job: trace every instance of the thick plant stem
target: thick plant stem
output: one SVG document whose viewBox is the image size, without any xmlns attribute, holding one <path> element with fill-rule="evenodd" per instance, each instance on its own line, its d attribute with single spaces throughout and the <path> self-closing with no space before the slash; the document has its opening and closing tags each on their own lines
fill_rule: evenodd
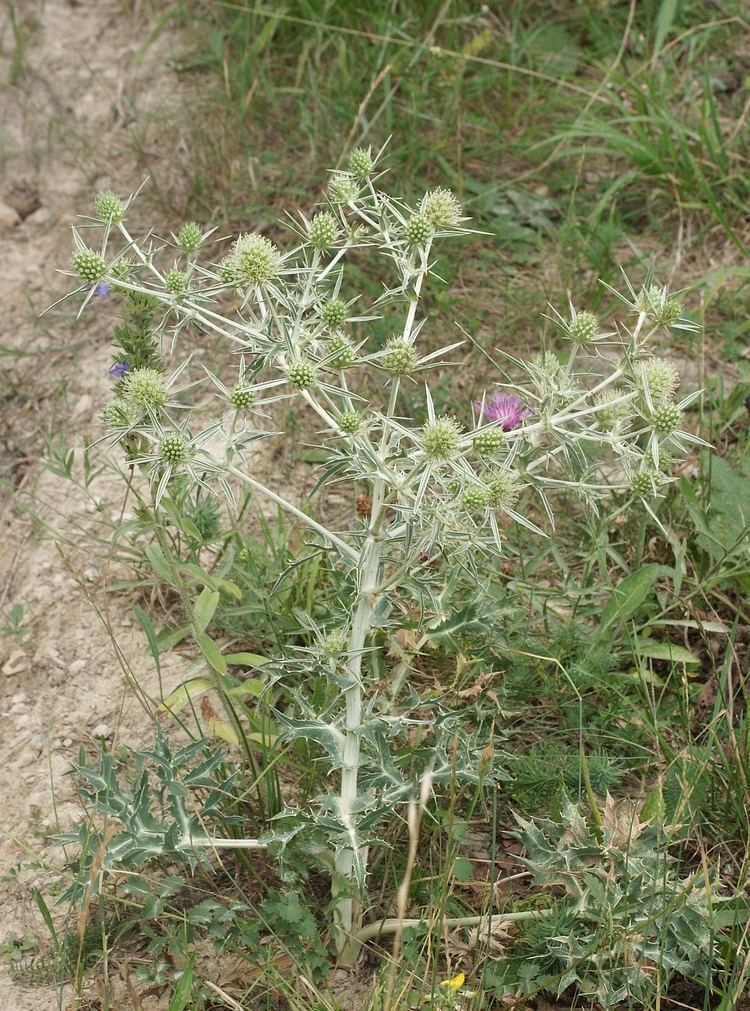
<svg viewBox="0 0 750 1011">
<path fill-rule="evenodd" d="M 342 824 L 350 835 L 351 845 L 340 850 L 336 857 L 332 887 L 334 902 L 334 926 L 337 953 L 340 965 L 352 965 L 360 946 L 354 935 L 361 925 L 361 908 L 356 896 L 357 880 L 364 876 L 366 855 L 359 848 L 354 819 L 354 807 L 358 792 L 358 777 L 360 757 L 360 730 L 362 722 L 363 694 L 361 679 L 362 657 L 373 614 L 380 562 L 380 547 L 375 534 L 371 532 L 363 546 L 359 571 L 359 597 L 352 625 L 348 649 L 348 671 L 349 685 L 346 690 L 345 739 L 339 805 L 339 814 Z"/>
<path fill-rule="evenodd" d="M 366 872 L 366 851 L 359 848 L 352 810 L 358 794 L 358 776 L 360 760 L 360 730 L 362 722 L 363 696 L 361 677 L 362 656 L 377 601 L 381 555 L 380 537 L 384 511 L 385 483 L 381 477 L 373 483 L 370 528 L 357 565 L 359 598 L 352 625 L 348 653 L 348 668 L 350 684 L 346 691 L 345 739 L 339 810 L 342 823 L 351 834 L 352 845 L 337 852 L 332 887 L 334 906 L 334 934 L 339 965 L 352 966 L 362 945 L 357 935 L 362 927 L 362 910 L 357 898 L 357 880 L 363 880 Z M 408 342 L 414 325 L 429 252 L 429 243 L 423 255 L 423 265 L 416 279 L 401 338 Z M 386 416 L 392 417 L 396 410 L 399 382 L 393 379 Z M 381 461 L 385 465 L 391 437 L 386 430 L 383 434 L 379 453 Z"/>
</svg>

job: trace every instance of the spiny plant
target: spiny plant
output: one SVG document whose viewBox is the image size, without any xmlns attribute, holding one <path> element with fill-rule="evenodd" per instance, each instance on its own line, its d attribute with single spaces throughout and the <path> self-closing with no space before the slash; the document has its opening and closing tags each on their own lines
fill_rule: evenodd
<svg viewBox="0 0 750 1011">
<path fill-rule="evenodd" d="M 512 946 L 509 958 L 492 967 L 492 977 L 500 993 L 535 993 L 541 988 L 560 994 L 573 986 L 605 1008 L 613 1008 L 628 999 L 637 999 L 648 1007 L 655 994 L 676 974 L 706 982 L 721 964 L 722 928 L 730 925 L 734 914 L 720 910 L 727 898 L 720 895 L 716 877 L 705 865 L 682 877 L 667 849 L 667 840 L 658 817 L 658 804 L 639 805 L 629 800 L 617 801 L 608 796 L 603 809 L 587 822 L 575 804 L 565 801 L 559 819 L 518 820 L 526 855 L 524 859 L 536 883 L 563 893 L 556 903 L 525 922 Z"/>
<path fill-rule="evenodd" d="M 286 741 L 303 740 L 317 748 L 335 786 L 315 804 L 283 807 L 260 840 L 214 840 L 215 845 L 268 846 L 282 858 L 292 849 L 322 863 L 332 875 L 333 928 L 339 960 L 351 964 L 361 940 L 369 851 L 385 818 L 430 785 L 461 778 L 490 783 L 504 774 L 484 732 L 467 730 L 459 715 L 441 700 L 424 699 L 402 674 L 396 699 L 381 683 L 383 643 L 406 623 L 405 614 L 441 615 L 440 566 L 443 562 L 478 581 L 480 568 L 503 551 L 504 529 L 514 523 L 542 537 L 541 523 L 553 529 L 557 497 L 571 491 L 595 511 L 613 490 L 651 513 L 669 480 L 672 459 L 698 440 L 681 422 L 696 393 L 675 402 L 679 376 L 671 364 L 655 355 L 657 335 L 669 327 L 692 329 L 678 297 L 652 281 L 619 295 L 626 315 L 609 333 L 589 310 L 573 308 L 551 313 L 570 349 L 564 358 L 547 350 L 527 361 L 505 355 L 505 369 L 487 377 L 487 391 L 475 404 L 455 402 L 451 413 L 436 412 L 429 382 L 462 340 L 439 347 L 420 306 L 440 242 L 467 234 L 466 217 L 454 193 L 433 188 L 414 206 L 382 189 L 381 152 L 352 151 L 346 169 L 332 172 L 320 208 L 288 217 L 289 247 L 283 250 L 265 234 L 241 234 L 221 256 L 210 255 L 209 234 L 190 221 L 168 239 L 132 236 L 127 223 L 133 201 L 100 194 L 94 219 L 85 226 L 101 238 L 84 242 L 84 228 L 74 230 L 73 274 L 85 308 L 93 299 L 120 292 L 126 300 L 126 325 L 115 333 L 114 397 L 102 410 L 106 445 L 117 447 L 149 483 L 156 525 L 167 522 L 172 501 L 192 491 L 223 496 L 230 514 L 235 508 L 235 489 L 243 487 L 285 511 L 309 532 L 308 550 L 328 553 L 343 586 L 323 620 L 306 615 L 308 644 L 280 656 L 266 668 L 267 685 L 283 692 L 287 704 L 276 713 Z M 263 483 L 252 445 L 271 436 L 263 420 L 272 405 L 291 401 L 319 425 L 325 458 L 317 488 L 343 483 L 368 490 L 358 501 L 357 517 L 339 523 L 307 514 L 280 488 Z M 191 358 L 182 351 L 188 333 L 222 343 L 235 360 L 217 375 L 205 368 L 203 378 L 215 395 L 209 406 L 188 395 Z M 205 632 L 220 595 L 208 577 L 194 616 L 193 631 L 219 684 L 227 669 Z M 351 290 L 347 262 L 354 255 L 394 278 L 369 306 Z M 392 336 L 380 347 L 369 346 L 366 324 L 378 316 L 388 321 Z"/>
</svg>

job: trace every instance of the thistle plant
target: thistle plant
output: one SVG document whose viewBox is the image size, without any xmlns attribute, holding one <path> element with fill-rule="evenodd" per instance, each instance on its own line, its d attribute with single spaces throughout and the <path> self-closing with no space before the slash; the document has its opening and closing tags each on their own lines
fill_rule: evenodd
<svg viewBox="0 0 750 1011">
<path fill-rule="evenodd" d="M 553 525 L 557 496 L 572 491 L 594 511 L 614 492 L 624 504 L 654 512 L 654 502 L 670 479 L 669 462 L 697 438 L 681 424 L 693 396 L 674 402 L 678 377 L 658 355 L 658 333 L 668 326 L 689 327 L 674 296 L 652 284 L 622 294 L 623 316 L 615 332 L 604 333 L 593 313 L 578 307 L 554 316 L 570 349 L 563 358 L 546 351 L 527 362 L 496 349 L 503 362 L 476 403 L 454 402 L 446 414 L 436 411 L 429 382 L 464 338 L 440 346 L 420 306 L 441 245 L 469 232 L 459 200 L 447 189 L 430 190 L 415 205 L 390 195 L 382 188 L 381 154 L 358 149 L 331 179 L 321 207 L 292 218 L 287 241 L 251 232 L 240 236 L 227 250 L 213 248 L 199 226 L 189 221 L 172 240 L 132 236 L 127 219 L 132 203 L 102 193 L 85 240 L 76 229 L 72 270 L 85 306 L 102 282 L 125 299 L 125 322 L 115 331 L 114 397 L 102 412 L 106 442 L 119 447 L 150 482 L 157 519 L 176 486 L 218 494 L 232 510 L 237 488 L 244 487 L 285 510 L 337 564 L 351 593 L 345 607 L 312 626 L 316 645 L 277 660 L 274 674 L 293 706 L 277 714 L 287 740 L 305 738 L 318 744 L 332 774 L 333 791 L 308 810 L 287 806 L 261 840 L 279 852 L 306 839 L 331 871 L 335 939 L 343 963 L 355 958 L 367 880 L 368 854 L 383 818 L 418 792 L 415 775 L 435 784 L 459 774 L 488 781 L 502 774 L 495 760 L 481 759 L 487 745 L 469 737 L 449 709 L 422 706 L 414 688 L 406 699 L 383 690 L 375 658 L 383 633 L 395 634 L 407 609 L 440 614 L 440 603 L 429 565 L 441 557 L 471 572 L 503 551 L 508 527 L 517 524 L 542 537 Z M 361 509 L 335 526 L 323 506 L 317 519 L 261 479 L 248 450 L 258 439 L 271 437 L 263 421 L 276 402 L 294 402 L 318 428 L 328 457 L 318 487 L 335 482 L 368 489 Z M 214 389 L 215 417 L 185 394 L 197 384 L 179 385 L 193 365 L 181 348 L 187 334 L 224 343 L 227 354 L 219 377 L 204 369 L 203 388 Z M 370 305 L 351 286 L 346 263 L 354 252 L 387 268 L 391 281 Z M 405 764 L 400 748 L 416 727 L 422 736 L 420 768 Z M 392 334 L 380 348 L 372 346 L 365 324 L 375 317 L 387 318 Z M 303 685 L 323 675 L 330 690 L 306 695 Z"/>
</svg>

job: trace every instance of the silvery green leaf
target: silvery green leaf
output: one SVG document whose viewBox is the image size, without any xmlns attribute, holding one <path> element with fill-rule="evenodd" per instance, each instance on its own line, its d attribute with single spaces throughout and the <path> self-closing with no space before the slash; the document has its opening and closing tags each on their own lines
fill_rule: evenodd
<svg viewBox="0 0 750 1011">
<path fill-rule="evenodd" d="M 332 768 L 340 768 L 343 762 L 345 736 L 339 728 L 333 724 L 321 719 L 312 718 L 304 719 L 296 719 L 277 711 L 276 718 L 284 729 L 282 737 L 288 740 L 304 739 L 314 741 L 323 747 L 331 760 Z"/>
</svg>

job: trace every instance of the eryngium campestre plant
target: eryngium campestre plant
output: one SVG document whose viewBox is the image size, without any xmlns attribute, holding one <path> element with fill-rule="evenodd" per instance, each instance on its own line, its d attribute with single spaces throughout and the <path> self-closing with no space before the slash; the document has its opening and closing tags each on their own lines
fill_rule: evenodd
<svg viewBox="0 0 750 1011">
<path fill-rule="evenodd" d="M 227 249 L 208 248 L 201 228 L 188 222 L 170 242 L 132 236 L 112 194 L 99 201 L 98 216 L 108 215 L 98 250 L 88 247 L 75 231 L 74 269 L 86 302 L 93 283 L 104 282 L 126 297 L 126 316 L 150 319 L 149 326 L 119 328 L 115 360 L 129 363 L 102 414 L 110 443 L 117 443 L 151 481 L 157 521 L 173 487 L 220 491 L 232 509 L 234 487 L 244 484 L 286 510 L 335 558 L 352 593 L 345 606 L 312 629 L 321 646 L 278 661 L 288 706 L 278 714 L 286 739 L 307 738 L 321 748 L 337 788 L 305 810 L 289 806 L 263 837 L 280 852 L 309 840 L 308 852 L 322 853 L 332 874 L 337 947 L 344 962 L 356 953 L 369 852 L 383 817 L 415 794 L 414 776 L 397 757 L 408 729 L 420 725 L 422 769 L 434 784 L 460 773 L 476 780 L 486 743 L 468 737 L 452 713 L 433 703 L 428 718 L 415 695 L 396 709 L 383 694 L 375 656 L 384 629 L 395 632 L 411 598 L 415 609 L 441 610 L 430 583 L 410 578 L 429 559 L 448 557 L 474 572 L 477 559 L 502 552 L 504 526 L 519 524 L 536 533 L 554 514 L 556 496 L 571 489 L 593 509 L 614 490 L 650 512 L 655 495 L 670 479 L 664 464 L 697 438 L 679 425 L 692 396 L 674 404 L 675 377 L 654 356 L 660 327 L 693 325 L 679 318 L 676 301 L 655 285 L 623 295 L 626 312 L 617 329 L 620 360 L 598 357 L 599 321 L 582 306 L 556 316 L 570 349 L 565 361 L 548 352 L 528 362 L 512 359 L 513 381 L 498 371 L 477 404 L 455 402 L 445 416 L 436 416 L 430 391 L 431 374 L 459 344 L 439 348 L 419 305 L 440 241 L 466 233 L 460 201 L 446 189 L 432 190 L 413 206 L 381 189 L 380 154 L 353 151 L 346 172 L 333 174 L 322 205 L 293 218 L 285 249 L 260 233 L 241 234 Z M 246 456 L 249 444 L 270 435 L 264 422 L 274 401 L 291 401 L 320 427 L 329 462 L 319 486 L 334 480 L 368 492 L 339 530 L 314 518 L 258 479 Z M 218 394 L 195 403 L 173 384 L 190 362 L 181 347 L 188 328 L 200 339 L 226 346 L 225 375 L 204 374 Z M 369 306 L 356 290 L 346 262 L 356 251 L 358 272 L 367 255 L 394 280 Z M 372 347 L 362 323 L 387 312 L 393 334 L 383 347 Z M 324 675 L 331 689 L 308 698 L 298 686 Z M 480 771 L 486 781 L 503 774 L 495 760 Z"/>
</svg>

